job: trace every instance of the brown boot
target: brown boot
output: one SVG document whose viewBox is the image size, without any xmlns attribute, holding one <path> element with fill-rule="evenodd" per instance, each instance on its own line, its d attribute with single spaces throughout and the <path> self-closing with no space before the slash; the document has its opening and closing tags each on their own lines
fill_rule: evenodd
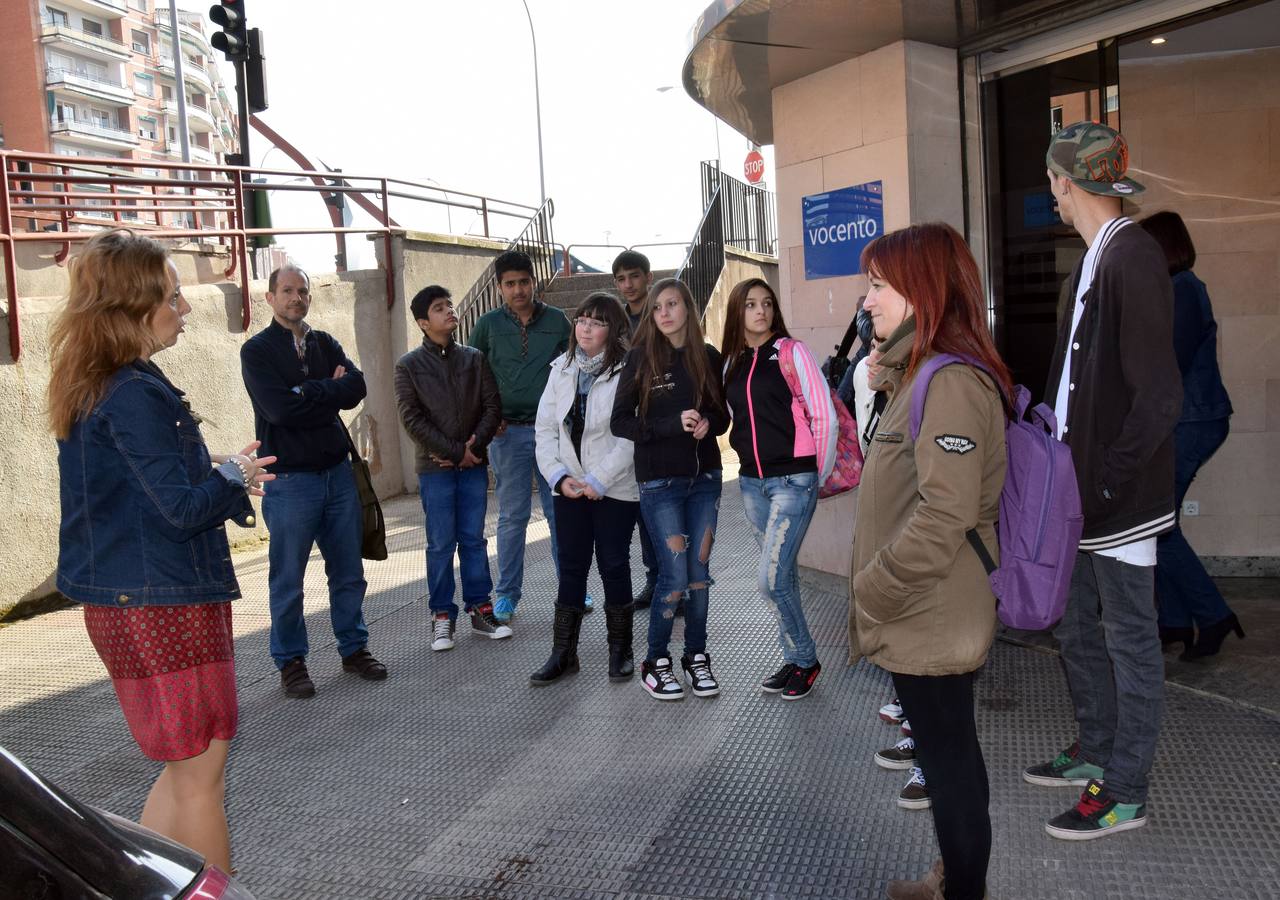
<svg viewBox="0 0 1280 900">
<path fill-rule="evenodd" d="M 944 881 L 942 860 L 937 860 L 933 865 L 930 871 L 920 881 L 908 881 L 896 880 L 888 883 L 886 896 L 888 900 L 944 900 L 943 887 Z"/>
</svg>

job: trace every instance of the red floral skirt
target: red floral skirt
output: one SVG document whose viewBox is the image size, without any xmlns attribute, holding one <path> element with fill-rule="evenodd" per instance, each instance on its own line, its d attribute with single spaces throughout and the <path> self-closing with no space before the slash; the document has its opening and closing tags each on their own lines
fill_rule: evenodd
<svg viewBox="0 0 1280 900">
<path fill-rule="evenodd" d="M 235 684 L 231 602 L 192 605 L 124 608 L 85 605 L 85 625 L 94 647 L 108 671 L 131 733 L 146 756 L 158 761 L 176 761 L 200 755 L 208 749 L 211 739 L 230 740 L 237 731 L 238 709 Z"/>
</svg>

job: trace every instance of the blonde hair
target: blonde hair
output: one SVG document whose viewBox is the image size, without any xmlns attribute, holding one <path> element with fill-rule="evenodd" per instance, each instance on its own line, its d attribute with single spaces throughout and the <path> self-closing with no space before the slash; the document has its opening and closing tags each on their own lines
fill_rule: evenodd
<svg viewBox="0 0 1280 900">
<path fill-rule="evenodd" d="M 102 397 L 108 379 L 115 371 L 158 348 L 149 326 L 150 319 L 172 289 L 166 251 L 158 242 L 121 229 L 105 232 L 92 238 L 70 264 L 70 287 L 67 301 L 53 323 L 49 337 L 50 369 L 47 410 L 52 431 L 58 439 L 67 439 L 75 422 L 90 412 Z"/>
</svg>

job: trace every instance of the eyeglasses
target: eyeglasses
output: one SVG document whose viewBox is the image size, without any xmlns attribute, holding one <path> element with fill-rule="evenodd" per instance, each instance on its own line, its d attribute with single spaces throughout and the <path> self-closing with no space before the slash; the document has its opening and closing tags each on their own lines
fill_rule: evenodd
<svg viewBox="0 0 1280 900">
<path fill-rule="evenodd" d="M 592 318 L 586 317 L 578 317 L 574 319 L 574 325 L 589 329 L 608 329 L 609 323 Z"/>
</svg>

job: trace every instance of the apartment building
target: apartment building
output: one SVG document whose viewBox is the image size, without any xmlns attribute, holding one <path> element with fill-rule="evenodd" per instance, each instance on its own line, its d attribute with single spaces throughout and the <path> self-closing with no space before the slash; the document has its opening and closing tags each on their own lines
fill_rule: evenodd
<svg viewBox="0 0 1280 900">
<path fill-rule="evenodd" d="M 161 0 L 0 0 L 0 137 L 5 148 L 65 156 L 158 161 L 156 168 L 141 174 L 161 174 L 163 162 L 182 161 L 177 91 L 185 90 L 191 162 L 216 164 L 237 147 L 237 126 L 233 103 L 220 76 L 206 34 L 207 25 L 200 14 L 179 11 L 179 48 L 183 69 L 183 88 L 178 85 L 168 3 Z"/>
</svg>

